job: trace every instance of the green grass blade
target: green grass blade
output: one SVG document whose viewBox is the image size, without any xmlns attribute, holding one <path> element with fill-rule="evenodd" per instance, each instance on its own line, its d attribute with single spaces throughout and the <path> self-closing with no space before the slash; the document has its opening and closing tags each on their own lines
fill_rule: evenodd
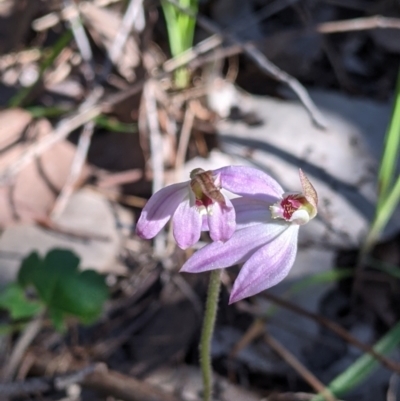
<svg viewBox="0 0 400 401">
<path fill-rule="evenodd" d="M 339 397 L 343 395 L 354 388 L 365 380 L 379 364 L 379 362 L 369 354 L 365 354 L 356 360 L 352 365 L 339 375 L 328 385 L 328 389 L 336 396 Z M 385 355 L 395 349 L 400 344 L 400 321 L 374 346 L 374 350 L 379 353 Z M 311 401 L 325 401 L 325 398 L 320 393 L 311 399 Z"/>
<path fill-rule="evenodd" d="M 105 116 L 106 115 L 100 115 L 94 119 L 96 126 L 107 130 L 111 132 L 128 133 L 136 133 L 138 132 L 138 128 L 137 124 L 131 123 L 132 124 L 127 123 L 123 123 L 114 118 Z"/>
<path fill-rule="evenodd" d="M 396 88 L 396 95 L 390 123 L 386 133 L 384 150 L 378 178 L 379 189 L 378 200 L 378 211 L 379 211 L 385 200 L 389 192 L 389 190 L 393 182 L 400 142 L 400 69 L 399 71 Z"/>
<path fill-rule="evenodd" d="M 53 118 L 61 116 L 68 113 L 72 111 L 72 108 L 69 108 L 57 106 L 32 106 L 26 108 L 27 111 L 32 114 L 33 118 Z"/>
<path fill-rule="evenodd" d="M 379 236 L 389 220 L 393 213 L 399 203 L 400 197 L 400 175 L 399 175 L 393 188 L 386 198 L 383 202 L 380 208 L 378 209 L 377 214 L 372 224 L 361 251 L 363 255 L 369 252 L 369 251 L 376 242 L 378 240 Z"/>
<path fill-rule="evenodd" d="M 174 6 L 166 1 L 162 1 L 161 3 L 166 22 L 171 53 L 173 57 L 175 57 L 180 54 L 183 50 L 182 41 L 182 37 L 181 33 L 179 29 L 178 20 L 178 12 Z"/>
<path fill-rule="evenodd" d="M 165 0 L 161 2 L 166 22 L 170 47 L 172 56 L 175 57 L 192 47 L 196 20 L 177 9 L 174 5 Z M 188 86 L 190 77 L 189 70 L 184 67 L 179 69 L 175 73 L 175 84 L 177 88 L 184 88 Z M 190 9 L 193 13 L 197 12 L 198 4 L 198 0 L 180 0 L 179 4 L 183 7 Z"/>
</svg>

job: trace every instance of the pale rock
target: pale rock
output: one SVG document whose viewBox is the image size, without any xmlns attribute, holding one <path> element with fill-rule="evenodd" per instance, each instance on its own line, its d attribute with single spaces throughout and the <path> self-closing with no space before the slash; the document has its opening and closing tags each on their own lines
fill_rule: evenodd
<svg viewBox="0 0 400 401">
<path fill-rule="evenodd" d="M 288 191 L 297 191 L 301 190 L 297 169 L 302 168 L 317 190 L 319 198 L 319 212 L 317 218 L 300 229 L 300 242 L 318 244 L 330 247 L 356 247 L 360 245 L 374 216 L 376 197 L 376 182 L 378 163 L 382 151 L 384 136 L 390 113 L 390 105 L 352 98 L 340 94 L 321 92 L 312 93 L 312 97 L 328 121 L 330 127 L 324 131 L 314 126 L 308 114 L 298 101 L 279 100 L 271 98 L 245 95 L 238 92 L 241 97 L 240 104 L 243 110 L 255 112 L 265 123 L 257 126 L 248 126 L 242 122 L 222 121 L 218 124 L 219 139 L 223 152 L 236 159 L 235 164 L 247 164 L 263 170 L 272 176 Z M 400 220 L 398 215 L 392 219 L 388 233 L 399 227 Z"/>
<path fill-rule="evenodd" d="M 117 205 L 113 207 L 102 195 L 90 190 L 84 189 L 73 194 L 63 213 L 55 222 L 64 232 L 50 231 L 33 224 L 21 224 L 6 228 L 0 238 L 0 253 L 3 257 L 0 266 L 0 281 L 2 285 L 15 279 L 22 260 L 32 252 L 37 251 L 43 258 L 49 250 L 56 248 L 68 249 L 76 253 L 81 259 L 80 265 L 81 269 L 93 269 L 101 273 L 126 274 L 126 268 L 118 262 L 118 256 L 127 236 L 126 228 L 132 224 L 132 216 L 127 210 Z M 77 235 L 67 235 L 68 231 Z M 80 238 L 79 234 L 87 238 Z"/>
</svg>

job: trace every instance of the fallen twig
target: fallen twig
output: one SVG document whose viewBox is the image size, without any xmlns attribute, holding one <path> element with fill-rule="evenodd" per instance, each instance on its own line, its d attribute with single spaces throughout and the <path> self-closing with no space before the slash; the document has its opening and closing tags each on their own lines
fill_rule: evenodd
<svg viewBox="0 0 400 401">
<path fill-rule="evenodd" d="M 106 235 L 102 235 L 95 232 L 88 232 L 80 229 L 76 230 L 70 228 L 62 227 L 47 216 L 40 216 L 35 219 L 35 223 L 39 226 L 44 229 L 70 238 L 71 239 L 82 241 L 84 242 L 93 241 L 110 242 L 110 237 Z"/>
<path fill-rule="evenodd" d="M 62 9 L 61 12 L 51 12 L 34 20 L 32 23 L 32 29 L 39 32 L 49 29 L 56 25 L 63 20 L 68 20 L 72 18 L 77 14 L 77 10 L 72 8 L 68 8 L 66 9 Z M 118 2 L 123 0 L 94 0 L 93 4 L 99 7 L 104 7 L 110 4 Z M 82 6 L 87 2 L 83 1 L 79 4 L 80 8 Z"/>
<path fill-rule="evenodd" d="M 312 320 L 325 327 L 333 332 L 350 344 L 367 353 L 373 357 L 387 368 L 400 374 L 400 365 L 398 362 L 394 361 L 375 351 L 371 346 L 360 341 L 339 325 L 324 317 L 308 311 L 292 303 L 282 299 L 265 291 L 262 295 L 267 299 L 287 309 L 299 314 Z"/>
<path fill-rule="evenodd" d="M 149 79 L 145 85 L 143 93 L 147 119 L 147 124 L 149 132 L 151 161 L 153 176 L 152 192 L 155 193 L 163 187 L 164 183 L 163 152 L 163 147 L 161 133 L 159 128 L 157 107 L 154 87 L 155 83 L 153 79 Z M 156 255 L 160 255 L 165 249 L 165 244 L 161 236 L 160 236 L 155 239 L 154 246 Z"/>
<path fill-rule="evenodd" d="M 360 18 L 328 22 L 318 24 L 316 28 L 317 31 L 325 34 L 330 33 L 334 33 L 354 31 L 377 29 L 400 29 L 400 18 L 395 18 L 385 17 L 378 15 L 375 16 L 362 18 Z"/>
<path fill-rule="evenodd" d="M 70 198 L 73 193 L 86 159 L 95 125 L 93 121 L 86 123 L 83 129 L 77 146 L 76 151 L 67 180 L 59 196 L 58 197 L 51 213 L 51 219 L 57 219 L 62 214 Z"/>
<path fill-rule="evenodd" d="M 145 382 L 137 380 L 133 377 L 112 370 L 108 370 L 105 364 L 101 364 L 93 371 L 82 378 L 81 382 L 82 386 L 88 387 L 102 394 L 126 401 L 182 401 L 182 399 L 170 394 L 163 392 L 157 388 Z M 42 354 L 36 358 L 33 369 L 36 373 L 45 374 L 51 367 L 55 368 L 54 374 L 66 373 L 57 371 L 57 358 L 50 354 Z M 82 365 L 74 360 L 70 360 L 67 369 L 78 371 L 82 371 Z"/>
<path fill-rule="evenodd" d="M 42 139 L 39 140 L 26 150 L 19 159 L 12 163 L 0 173 L 0 185 L 5 185 L 9 183 L 15 175 L 21 171 L 24 167 L 60 141 L 64 139 L 74 130 L 98 116 L 101 112 L 101 106 L 95 105 L 81 110 L 76 114 L 61 121 L 51 134 L 47 135 Z"/>
<path fill-rule="evenodd" d="M 94 79 L 95 75 L 93 63 L 93 56 L 89 40 L 83 27 L 81 21 L 78 8 L 76 4 L 71 0 L 64 0 L 65 9 L 71 9 L 73 12 L 67 12 L 66 14 L 72 30 L 74 38 L 80 53 L 84 62 L 83 74 L 87 82 L 92 86 L 94 83 Z"/>
<path fill-rule="evenodd" d="M 190 104 L 186 109 L 180 137 L 179 142 L 175 163 L 175 168 L 178 176 L 176 180 L 182 180 L 181 174 L 181 170 L 184 163 L 187 150 L 189 142 L 190 136 L 193 126 L 194 118 L 194 114 L 191 109 Z"/>
<path fill-rule="evenodd" d="M 29 323 L 23 331 L 16 343 L 9 359 L 5 365 L 4 369 L 2 373 L 2 379 L 5 381 L 12 380 L 25 353 L 27 349 L 35 338 L 41 329 L 42 328 L 44 312 L 43 312 Z M 0 393 L 2 396 L 3 394 L 1 391 Z"/>
<path fill-rule="evenodd" d="M 131 0 L 123 18 L 122 23 L 115 37 L 108 55 L 108 58 L 102 74 L 103 79 L 108 75 L 111 70 L 112 64 L 116 64 L 124 48 L 127 39 L 139 15 L 142 6 L 143 0 Z"/>
<path fill-rule="evenodd" d="M 94 364 L 84 367 L 84 368 L 72 373 L 52 378 L 43 377 L 39 378 L 32 378 L 25 381 L 18 381 L 6 383 L 0 383 L 0 395 L 6 397 L 20 397 L 43 392 L 49 391 L 54 388 L 58 390 L 62 390 L 73 384 L 82 382 L 87 375 L 92 373 L 98 369 L 104 369 L 104 364 Z"/>
<path fill-rule="evenodd" d="M 163 64 L 163 71 L 168 73 L 172 72 L 196 59 L 200 55 L 206 53 L 218 47 L 223 42 L 222 38 L 217 35 L 213 35 L 200 42 L 196 45 L 185 51 L 175 57 L 168 60 Z"/>
<path fill-rule="evenodd" d="M 332 394 L 330 390 L 307 368 L 287 349 L 278 341 L 268 334 L 264 334 L 264 339 L 269 346 L 284 360 L 311 386 L 314 390 L 324 396 L 326 400 L 333 401 L 337 401 L 336 397 Z"/>
<path fill-rule="evenodd" d="M 108 370 L 103 372 L 96 372 L 86 377 L 82 384 L 104 394 L 110 395 L 116 398 L 126 401 L 181 401 L 180 399 L 172 395 L 165 393 L 150 385 L 134 378 L 115 371 Z"/>
</svg>

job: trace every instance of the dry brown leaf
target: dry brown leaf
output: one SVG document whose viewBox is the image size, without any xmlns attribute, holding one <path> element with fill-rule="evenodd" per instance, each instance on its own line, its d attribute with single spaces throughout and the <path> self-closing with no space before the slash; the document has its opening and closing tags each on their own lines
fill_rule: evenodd
<svg viewBox="0 0 400 401">
<path fill-rule="evenodd" d="M 18 222 L 27 222 L 42 218 L 48 215 L 52 208 L 59 192 L 66 182 L 75 153 L 75 147 L 67 141 L 61 141 L 45 152 L 38 158 L 24 168 L 6 185 L 0 187 L 0 228 Z M 4 171 L 7 167 L 21 156 L 35 140 L 49 134 L 52 130 L 51 124 L 45 119 L 34 121 L 29 113 L 20 109 L 0 111 L 0 171 Z M 89 173 L 86 166 L 82 173 L 84 177 Z"/>
</svg>

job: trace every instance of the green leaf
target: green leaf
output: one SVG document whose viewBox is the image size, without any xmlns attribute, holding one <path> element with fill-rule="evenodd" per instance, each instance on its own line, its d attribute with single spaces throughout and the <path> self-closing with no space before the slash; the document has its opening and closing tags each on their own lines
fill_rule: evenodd
<svg viewBox="0 0 400 401">
<path fill-rule="evenodd" d="M 377 211 L 375 218 L 371 225 L 368 233 L 364 242 L 361 252 L 364 255 L 368 253 L 372 248 L 377 241 L 381 233 L 390 219 L 400 201 L 400 175 L 399 175 L 394 185 L 380 207 Z"/>
<path fill-rule="evenodd" d="M 57 309 L 69 314 L 77 316 L 85 323 L 90 323 L 100 315 L 104 301 L 108 298 L 108 289 L 103 276 L 92 270 L 86 270 L 79 274 L 73 274 L 66 276 L 63 282 L 58 282 L 56 296 L 53 297 L 51 305 L 53 309 Z"/>
<path fill-rule="evenodd" d="M 62 311 L 51 308 L 50 306 L 49 311 L 50 318 L 55 328 L 60 332 L 65 332 L 66 330 L 65 319 L 65 315 Z"/>
<path fill-rule="evenodd" d="M 7 310 L 13 320 L 31 318 L 37 315 L 43 308 L 42 304 L 34 300 L 30 300 L 26 298 L 25 293 L 23 288 L 16 283 L 12 283 L 5 288 L 0 295 L 0 308 Z"/>
<path fill-rule="evenodd" d="M 40 259 L 39 255 L 35 252 L 33 252 L 27 257 L 23 260 L 19 271 L 17 279 L 19 283 L 22 287 L 25 287 L 32 283 L 34 279 L 34 276 L 36 273 L 35 267 L 40 264 Z"/>
<path fill-rule="evenodd" d="M 62 328 L 62 322 L 66 315 L 72 315 L 78 317 L 83 323 L 89 323 L 93 321 L 100 315 L 103 304 L 108 297 L 108 289 L 104 277 L 92 270 L 79 271 L 79 258 L 71 251 L 59 249 L 55 249 L 50 251 L 42 260 L 37 253 L 30 254 L 22 263 L 18 278 L 19 283 L 24 286 L 32 285 L 36 290 L 40 298 L 47 306 L 50 312 L 53 322 L 57 328 Z"/>
<path fill-rule="evenodd" d="M 56 249 L 48 252 L 44 260 L 42 261 L 36 252 L 30 254 L 27 258 L 23 260 L 18 277 L 18 281 L 24 286 L 31 284 L 35 287 L 40 297 L 49 307 L 56 292 L 56 287 L 59 281 L 62 281 L 70 275 L 78 272 L 79 259 L 72 251 Z"/>
</svg>

